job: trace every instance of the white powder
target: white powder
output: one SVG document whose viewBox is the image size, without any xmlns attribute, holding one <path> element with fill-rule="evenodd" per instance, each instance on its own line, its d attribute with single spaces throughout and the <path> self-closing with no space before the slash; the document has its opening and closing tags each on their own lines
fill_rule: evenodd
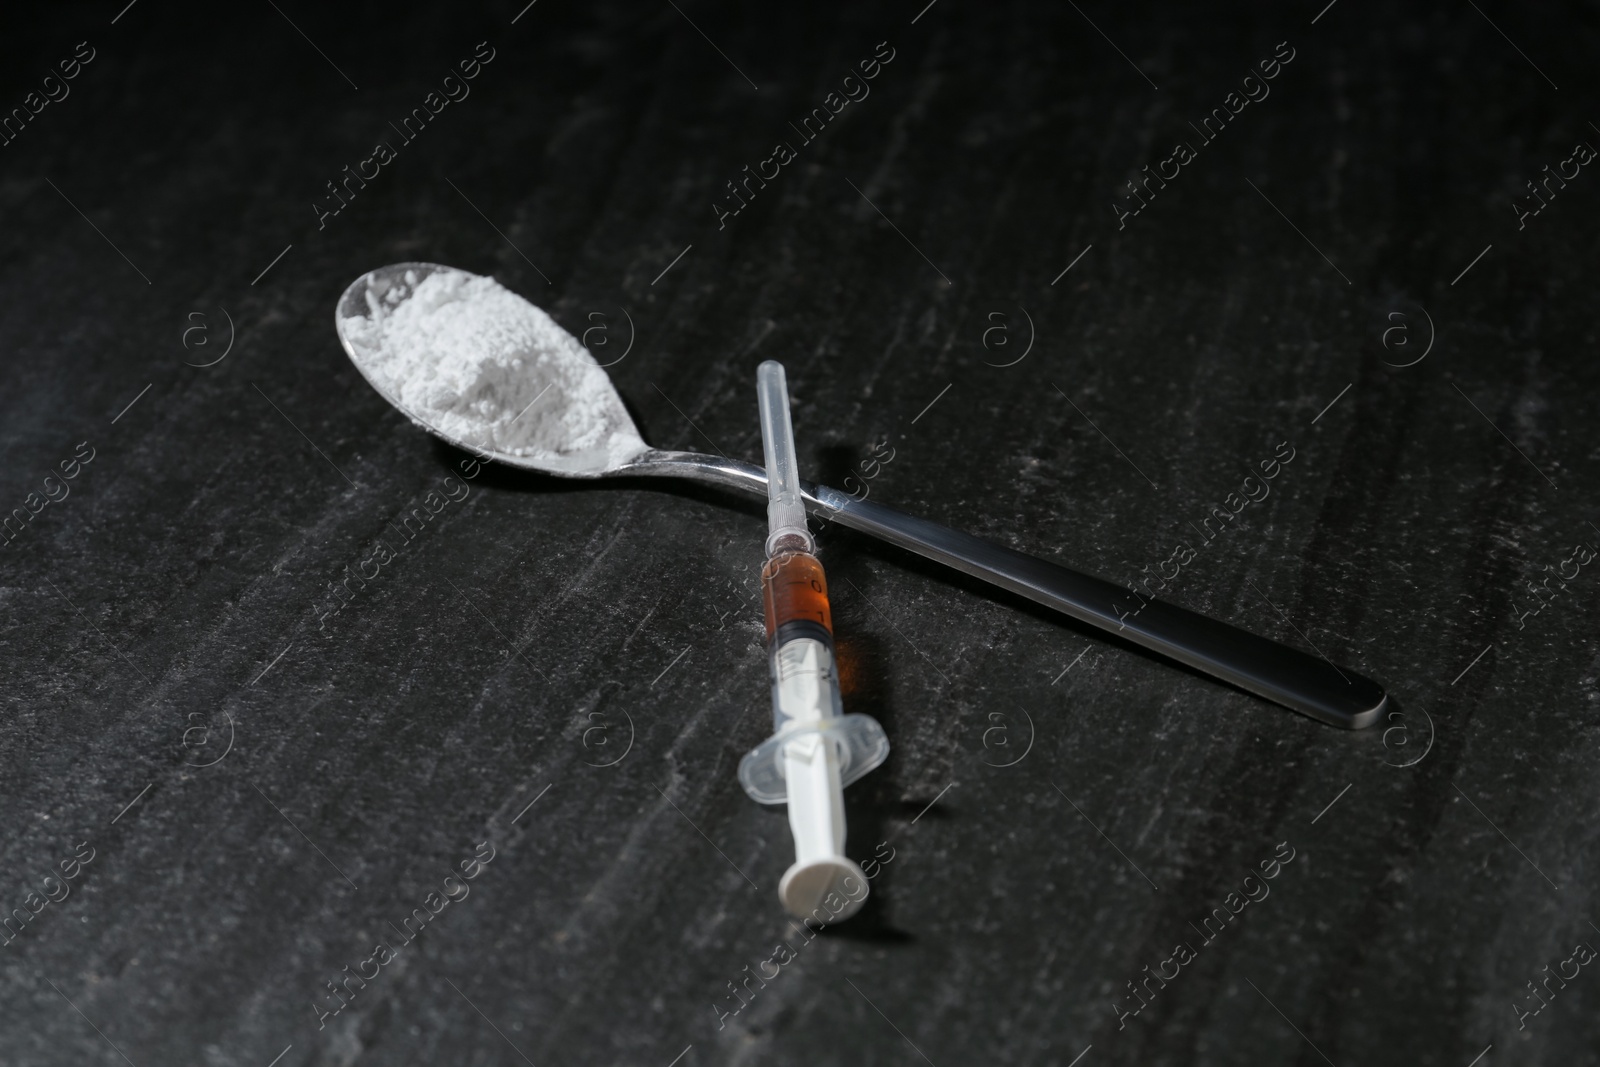
<svg viewBox="0 0 1600 1067">
<path fill-rule="evenodd" d="M 446 269 L 421 279 L 408 270 L 404 286 L 366 289 L 369 314 L 342 318 L 342 332 L 357 351 L 361 367 L 405 412 L 456 440 L 481 448 L 528 458 L 537 466 L 572 472 L 596 471 L 624 462 L 647 448 L 606 374 L 585 347 L 541 309 L 491 279 Z"/>
</svg>

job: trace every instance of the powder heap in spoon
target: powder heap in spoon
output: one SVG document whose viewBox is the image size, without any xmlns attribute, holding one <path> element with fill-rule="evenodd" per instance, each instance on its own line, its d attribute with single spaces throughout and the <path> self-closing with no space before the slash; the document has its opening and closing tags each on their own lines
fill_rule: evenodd
<svg viewBox="0 0 1600 1067">
<path fill-rule="evenodd" d="M 394 288 L 380 296 L 370 287 L 365 295 L 370 315 L 344 317 L 341 331 L 361 353 L 360 363 L 379 387 L 409 414 L 457 441 L 576 472 L 615 466 L 647 448 L 605 373 L 585 347 L 541 309 L 489 278 L 445 269 L 420 279 L 408 274 L 406 292 Z"/>
</svg>

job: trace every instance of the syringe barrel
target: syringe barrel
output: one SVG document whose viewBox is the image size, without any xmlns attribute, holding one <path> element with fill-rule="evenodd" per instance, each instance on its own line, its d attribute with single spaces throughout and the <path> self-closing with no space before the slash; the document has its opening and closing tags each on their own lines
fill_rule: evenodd
<svg viewBox="0 0 1600 1067">
<path fill-rule="evenodd" d="M 763 595 L 768 638 L 775 734 L 792 725 L 835 718 L 843 714 L 834 651 L 825 573 L 817 557 L 805 552 L 786 552 L 769 559 L 762 570 Z"/>
<path fill-rule="evenodd" d="M 805 506 L 801 490 L 784 368 L 780 363 L 768 360 L 758 366 L 758 402 L 768 483 L 769 536 L 766 543 L 767 555 L 772 556 L 783 550 L 811 551 L 815 545 L 807 529 Z"/>
</svg>

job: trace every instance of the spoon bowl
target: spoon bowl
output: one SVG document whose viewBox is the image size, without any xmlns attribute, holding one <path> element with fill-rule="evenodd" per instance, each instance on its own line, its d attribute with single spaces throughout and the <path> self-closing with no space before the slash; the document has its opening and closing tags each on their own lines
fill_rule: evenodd
<svg viewBox="0 0 1600 1067">
<path fill-rule="evenodd" d="M 421 428 L 455 446 L 484 459 L 560 477 L 593 478 L 620 473 L 636 455 L 648 451 L 606 375 L 605 384 L 624 423 L 622 436 L 638 441 L 637 449 L 565 449 L 528 454 L 505 451 L 484 440 L 473 440 L 448 431 L 410 407 L 373 366 L 378 353 L 374 345 L 379 332 L 373 327 L 415 297 L 418 287 L 431 276 L 445 274 L 456 276 L 465 281 L 483 277 L 440 264 L 421 262 L 402 262 L 381 267 L 360 276 L 347 287 L 335 306 L 335 329 L 345 350 L 359 372 L 378 393 Z"/>
</svg>

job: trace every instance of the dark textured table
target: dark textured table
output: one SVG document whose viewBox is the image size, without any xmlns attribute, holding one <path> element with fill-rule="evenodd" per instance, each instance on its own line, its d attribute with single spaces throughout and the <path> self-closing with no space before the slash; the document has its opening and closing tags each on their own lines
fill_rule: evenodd
<svg viewBox="0 0 1600 1067">
<path fill-rule="evenodd" d="M 1600 1039 L 1597 796 L 1596 451 L 1595 10 L 1489 3 L 1116 6 L 1112 4 L 656 5 L 322 6 L 291 0 L 230 6 L 111 1 L 10 11 L 1 40 L 0 317 L 5 501 L 0 1064 L 624 1064 L 1568 1064 L 1593 1062 Z M 785 817 L 744 797 L 734 767 L 770 727 L 756 574 L 764 528 L 760 502 L 667 483 L 578 484 L 479 466 L 415 429 L 359 378 L 331 329 L 335 298 L 364 269 L 415 258 L 492 274 L 585 337 L 655 445 L 758 458 L 754 367 L 784 361 L 807 475 L 1218 616 L 1383 681 L 1394 705 L 1373 730 L 1330 729 L 836 525 L 823 531 L 849 708 L 880 718 L 894 742 L 889 762 L 849 791 L 850 849 L 874 877 L 864 913 L 818 933 L 785 920 L 774 889 L 793 852 Z"/>
</svg>

